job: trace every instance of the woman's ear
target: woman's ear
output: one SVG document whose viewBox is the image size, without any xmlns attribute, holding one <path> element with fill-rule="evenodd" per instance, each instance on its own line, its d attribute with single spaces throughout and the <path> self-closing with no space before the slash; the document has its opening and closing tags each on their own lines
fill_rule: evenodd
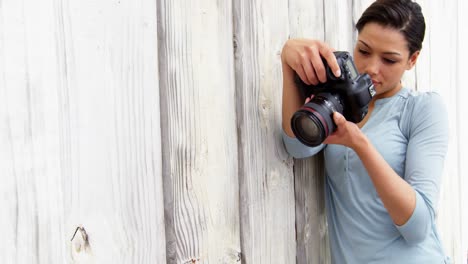
<svg viewBox="0 0 468 264">
<path fill-rule="evenodd" d="M 415 51 L 410 57 L 408 61 L 407 68 L 407 70 L 409 70 L 413 68 L 414 66 L 415 65 L 420 53 L 420 51 Z"/>
</svg>

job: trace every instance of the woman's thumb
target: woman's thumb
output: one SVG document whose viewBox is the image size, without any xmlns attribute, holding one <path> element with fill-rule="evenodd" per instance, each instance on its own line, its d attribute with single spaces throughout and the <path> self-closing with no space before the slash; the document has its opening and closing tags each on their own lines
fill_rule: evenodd
<svg viewBox="0 0 468 264">
<path fill-rule="evenodd" d="M 340 125 L 344 123 L 345 121 L 346 123 L 346 120 L 342 114 L 338 112 L 335 111 L 333 115 L 333 118 L 336 125 Z"/>
</svg>

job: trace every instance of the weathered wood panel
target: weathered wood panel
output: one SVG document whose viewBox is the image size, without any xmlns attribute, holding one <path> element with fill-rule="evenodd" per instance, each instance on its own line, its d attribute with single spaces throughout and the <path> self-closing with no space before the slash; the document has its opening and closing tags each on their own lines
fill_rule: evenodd
<svg viewBox="0 0 468 264">
<path fill-rule="evenodd" d="M 296 215 L 297 263 L 330 263 L 330 255 L 328 235 L 324 196 L 324 187 L 325 181 L 323 163 L 323 155 L 319 154 L 310 159 L 296 160 L 294 165 L 295 169 L 296 203 Z"/>
<path fill-rule="evenodd" d="M 64 43 L 73 43 L 65 53 L 72 78 L 68 94 L 70 117 L 65 119 L 71 128 L 70 138 L 64 143 L 70 145 L 71 165 L 69 187 L 71 198 L 70 210 L 67 216 L 66 227 L 70 228 L 80 224 L 88 230 L 91 257 L 96 263 L 165 261 L 161 169 L 161 153 L 158 102 L 156 7 L 154 1 L 127 1 L 112 2 L 76 1 L 62 1 L 65 18 L 70 20 L 64 30 L 67 34 L 63 39 Z"/>
<path fill-rule="evenodd" d="M 165 262 L 159 119 L 158 105 L 156 7 L 152 1 L 129 1 L 107 2 L 83 1 L 1 1 L 1 50 L 2 78 L 0 87 L 1 101 L 1 173 L 6 182 L 2 187 L 1 208 L 7 211 L 1 222 L 7 233 L 0 243 L 0 263 L 116 263 Z M 81 231 L 70 241 L 77 226 L 82 226 L 89 236 L 87 242 L 81 239 Z"/>
<path fill-rule="evenodd" d="M 323 5 L 324 9 L 323 13 L 325 30 L 324 41 L 328 43 L 332 47 L 337 50 L 352 51 L 354 46 L 354 36 L 353 11 L 353 1 L 345 1 L 334 0 L 330 1 L 324 1 Z"/>
<path fill-rule="evenodd" d="M 39 8 L 34 11 L 47 11 L 37 22 L 32 21 L 31 12 L 39 6 L 32 4 L 30 8 L 21 1 L 3 1 L 0 5 L 1 9 L 0 48 L 1 73 L 0 96 L 0 117 L 1 121 L 0 144 L 0 173 L 2 181 L 0 185 L 0 206 L 1 210 L 0 223 L 6 231 L 0 243 L 0 263 L 25 263 L 50 262 L 65 259 L 64 228 L 63 222 L 64 214 L 61 169 L 58 162 L 61 158 L 58 140 L 60 134 L 57 112 L 58 106 L 56 90 L 57 76 L 46 72 L 56 70 L 58 65 L 40 60 L 42 54 L 53 55 L 53 50 L 47 48 L 48 44 L 54 45 L 54 42 L 38 37 L 34 30 L 49 36 L 54 32 L 49 25 L 52 21 L 46 19 L 46 15 L 53 12 L 47 8 Z M 43 66 L 52 67 L 48 69 Z M 45 72 L 44 76 L 40 73 Z"/>
<path fill-rule="evenodd" d="M 296 236 L 297 250 L 296 263 L 329 263 L 330 259 L 327 227 L 324 200 L 324 178 L 322 162 L 322 155 L 320 154 L 311 159 L 297 160 L 294 163 L 295 195 L 296 231 Z M 289 1 L 289 16 L 290 38 L 307 38 L 318 39 L 326 41 L 324 5 L 324 1 L 320 0 L 309 1 L 309 0 Z"/>
<path fill-rule="evenodd" d="M 234 263 L 240 260 L 239 197 L 238 162 L 234 80 L 234 66 L 232 38 L 232 1 L 205 0 L 196 2 L 185 1 L 161 0 L 158 6 L 160 41 L 159 59 L 160 73 L 163 157 L 163 175 L 164 179 L 167 245 L 167 263 Z"/>
<path fill-rule="evenodd" d="M 244 0 L 234 1 L 234 8 L 236 75 L 236 92 L 238 119 L 239 143 L 239 164 L 240 186 L 242 260 L 246 263 L 294 263 L 296 254 L 295 244 L 294 191 L 294 186 L 291 160 L 288 160 L 281 141 L 281 97 L 282 85 L 280 56 L 282 47 L 288 35 L 288 1 L 281 0 L 272 2 Z"/>
</svg>

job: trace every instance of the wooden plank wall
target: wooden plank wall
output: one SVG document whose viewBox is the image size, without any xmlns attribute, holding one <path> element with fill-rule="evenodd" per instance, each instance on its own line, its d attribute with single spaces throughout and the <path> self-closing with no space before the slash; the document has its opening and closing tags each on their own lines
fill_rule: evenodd
<svg viewBox="0 0 468 264">
<path fill-rule="evenodd" d="M 234 32 L 237 120 L 239 155 L 240 211 L 242 261 L 246 263 L 290 263 L 295 261 L 295 251 L 294 184 L 292 170 L 292 164 L 278 139 L 280 136 L 278 126 L 281 119 L 281 66 L 279 62 L 281 47 L 287 37 L 288 27 L 287 1 L 283 0 L 270 1 L 254 0 L 233 1 L 234 11 Z"/>
<path fill-rule="evenodd" d="M 0 243 L 0 263 L 329 263 L 328 237 L 323 196 L 322 157 L 293 161 L 284 150 L 281 140 L 281 47 L 289 37 L 319 38 L 340 50 L 352 50 L 356 35 L 352 27 L 371 0 L 274 0 L 191 1 L 173 0 L 42 0 L 0 0 L 0 180 L 0 223 L 3 233 Z M 465 76 L 467 56 L 467 3 L 461 0 L 436 1 L 420 0 L 426 19 L 428 30 L 418 66 L 404 77 L 405 85 L 421 91 L 434 90 L 442 94 L 449 110 L 451 139 L 438 213 L 438 224 L 446 250 L 456 263 L 466 263 L 468 247 L 467 178 L 468 143 L 466 137 L 468 132 Z"/>
<path fill-rule="evenodd" d="M 232 4 L 229 0 L 216 2 L 205 0 L 196 2 L 165 0 L 158 2 L 159 32 L 159 58 L 161 101 L 161 115 L 163 170 L 167 247 L 167 259 L 169 263 L 235 263 L 240 257 L 238 151 L 236 120 L 234 65 L 232 38 Z"/>
<path fill-rule="evenodd" d="M 23 1 L 0 1 L 0 125 L 0 206 L 1 210 L 0 223 L 4 229 L 4 237 L 0 243 L 0 263 L 164 263 L 166 258 L 161 168 L 161 141 L 157 61 L 158 57 L 156 7 L 155 1 L 97 1 L 91 0 L 69 1 L 65 0 Z M 85 229 L 79 229 L 72 242 L 72 237 L 78 225 Z"/>
</svg>

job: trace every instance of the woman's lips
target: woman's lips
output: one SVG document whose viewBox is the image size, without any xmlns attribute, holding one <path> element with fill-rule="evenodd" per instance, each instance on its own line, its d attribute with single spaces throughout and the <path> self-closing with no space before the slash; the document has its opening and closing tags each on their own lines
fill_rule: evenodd
<svg viewBox="0 0 468 264">
<path fill-rule="evenodd" d="M 374 85 L 375 86 L 381 83 L 381 82 L 374 80 L 372 80 L 372 82 Z"/>
</svg>

